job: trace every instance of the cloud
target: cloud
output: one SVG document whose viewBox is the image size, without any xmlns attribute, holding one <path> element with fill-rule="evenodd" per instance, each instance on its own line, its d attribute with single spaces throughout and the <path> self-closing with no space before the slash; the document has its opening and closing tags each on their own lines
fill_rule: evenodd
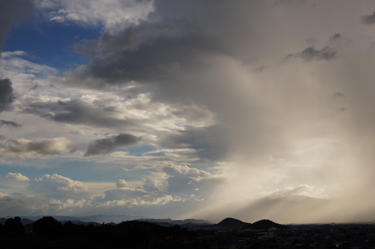
<svg viewBox="0 0 375 249">
<path fill-rule="evenodd" d="M 14 100 L 13 90 L 12 86 L 12 82 L 8 79 L 0 79 L 0 112 L 1 112 L 9 108 L 9 107 Z"/>
<path fill-rule="evenodd" d="M 106 1 L 42 1 L 43 7 L 52 21 L 74 22 L 86 25 L 103 25 L 103 34 L 98 40 L 80 44 L 77 49 L 89 56 L 92 62 L 64 74 L 63 78 L 39 78 L 39 72 L 52 72 L 45 67 L 38 69 L 35 64 L 26 63 L 25 54 L 18 51 L 2 55 L 6 66 L 3 70 L 12 81 L 17 97 L 10 112 L 3 112 L 3 119 L 20 121 L 24 126 L 11 136 L 16 142 L 22 137 L 74 137 L 75 141 L 87 143 L 100 137 L 105 139 L 91 145 L 96 153 L 110 152 L 118 149 L 115 137 L 105 138 L 110 134 L 135 134 L 142 137 L 142 145 L 129 152 L 120 151 L 94 158 L 85 157 L 75 164 L 86 169 L 86 161 L 92 161 L 87 177 L 102 171 L 104 165 L 109 166 L 103 178 L 119 175 L 127 180 L 117 182 L 118 188 L 107 192 L 107 198 L 92 204 L 107 213 L 113 205 L 123 212 L 128 203 L 139 208 L 142 204 L 173 203 L 184 203 L 164 211 L 182 214 L 183 210 L 217 205 L 224 201 L 231 203 L 251 197 L 263 199 L 262 193 L 304 184 L 319 186 L 332 197 L 335 205 L 311 215 L 310 220 L 327 218 L 335 207 L 348 206 L 343 203 L 354 203 L 348 218 L 374 205 L 371 199 L 375 173 L 372 166 L 374 144 L 373 140 L 374 72 L 374 58 L 371 48 L 372 38 L 359 20 L 364 10 L 373 9 L 372 4 L 360 5 L 349 0 L 309 1 L 313 4 L 298 4 L 296 0 L 279 1 L 153 0 L 153 11 L 144 18 L 129 22 L 125 14 L 112 18 L 114 11 L 107 8 L 120 9 L 126 1 L 111 1 L 114 5 L 102 6 Z M 306 200 L 306 207 L 298 193 L 311 191 L 307 188 L 296 188 L 295 192 L 271 197 L 256 208 L 258 216 L 282 217 L 289 221 L 295 213 L 308 209 L 310 201 Z M 52 203 L 58 208 L 79 205 L 80 198 L 53 200 L 53 192 L 44 203 Z M 293 63 L 279 63 L 288 51 L 292 51 Z M 38 158 L 21 162 L 33 166 L 42 160 Z M 336 42 L 336 30 L 345 35 L 341 42 Z M 294 210 L 288 214 L 277 208 L 279 204 L 286 209 Z M 62 163 L 49 159 L 50 167 Z M 333 63 L 304 63 L 327 60 Z M 70 168 L 58 167 L 63 173 Z M 84 206 L 94 199 L 87 198 Z M 78 169 L 77 175 L 87 173 Z M 32 127 L 25 124 L 37 121 Z M 35 150 L 34 155 L 40 157 L 40 152 Z M 217 177 L 216 170 L 221 173 L 222 178 Z M 3 153 L 9 146 L 4 143 Z M 157 214 L 150 208 L 147 213 Z M 257 71 L 262 65 L 267 69 Z M 344 106 L 346 111 L 336 111 Z M 138 179 L 138 183 L 128 179 Z"/>
<path fill-rule="evenodd" d="M 342 34 L 340 33 L 335 33 L 335 34 L 331 36 L 330 41 L 336 41 L 342 38 Z"/>
<path fill-rule="evenodd" d="M 10 140 L 5 144 L 5 148 L 0 150 L 0 154 L 4 156 L 11 157 L 28 157 L 53 156 L 57 156 L 68 155 L 78 150 L 77 146 L 68 139 L 60 137 L 58 138 L 48 139 L 32 141 L 33 140 L 22 139 Z"/>
<path fill-rule="evenodd" d="M 42 210 L 42 206 L 43 204 L 37 199 L 24 195 L 7 195 L 1 196 L 1 193 L 0 195 L 0 212 L 4 217 L 8 216 L 25 215 L 34 215 Z"/>
<path fill-rule="evenodd" d="M 3 175 L 0 176 L 0 180 L 1 184 L 3 187 L 3 191 L 9 193 L 7 194 L 16 193 L 26 193 L 28 188 L 31 181 L 32 180 L 28 177 L 18 172 L 8 172 L 7 174 Z"/>
<path fill-rule="evenodd" d="M 161 141 L 161 145 L 166 146 L 170 148 L 192 148 L 195 150 L 195 154 L 202 160 L 206 160 L 219 161 L 225 158 L 229 150 L 227 142 L 229 141 L 224 137 L 226 136 L 224 128 L 217 125 L 212 126 L 199 128 L 189 128 L 176 134 L 168 135 Z"/>
<path fill-rule="evenodd" d="M 87 186 L 82 182 L 78 181 L 56 174 L 46 174 L 36 179 L 30 183 L 30 187 L 34 192 L 39 193 L 43 196 L 56 199 L 67 199 L 71 198 L 76 199 L 87 197 Z"/>
<path fill-rule="evenodd" d="M 34 63 L 28 59 L 32 56 L 21 50 L 17 50 L 15 51 L 6 51 L 1 53 L 1 73 L 12 79 L 14 79 L 18 82 L 23 80 L 30 79 L 34 80 L 46 78 L 49 76 L 54 76 L 58 73 L 57 69 L 51 67 L 46 65 Z"/>
<path fill-rule="evenodd" d="M 336 98 L 344 98 L 345 96 L 345 94 L 341 92 L 335 92 L 333 96 Z"/>
<path fill-rule="evenodd" d="M 4 120 L 0 120 L 0 126 L 6 126 L 10 127 L 17 128 L 21 127 L 21 125 L 15 122 L 11 121 Z"/>
<path fill-rule="evenodd" d="M 100 105 L 100 103 L 96 104 L 87 103 L 79 100 L 71 100 L 69 101 L 45 102 L 34 102 L 29 105 L 25 107 L 25 112 L 35 114 L 48 119 L 58 122 L 74 124 L 78 124 L 94 126 L 105 127 L 111 127 L 128 126 L 133 123 L 127 120 L 116 117 L 118 112 L 112 108 L 108 108 L 105 106 Z"/>
<path fill-rule="evenodd" d="M 211 176 L 211 174 L 203 170 L 198 169 L 196 168 L 192 168 L 186 165 L 181 166 L 177 165 L 170 165 L 163 168 L 164 173 L 165 172 L 170 176 L 183 175 L 189 177 L 198 181 L 201 179 Z"/>
<path fill-rule="evenodd" d="M 163 172 L 167 173 L 167 190 L 168 192 L 186 199 L 206 200 L 215 188 L 220 184 L 221 184 L 223 179 L 207 171 L 202 170 L 197 168 L 190 167 L 186 165 L 172 165 L 174 164 L 162 168 Z"/>
<path fill-rule="evenodd" d="M 13 180 L 21 182 L 28 182 L 31 180 L 26 176 L 25 176 L 20 173 L 18 173 L 10 172 L 4 177 L 10 180 Z"/>
<path fill-rule="evenodd" d="M 95 141 L 89 145 L 87 151 L 85 155 L 88 156 L 98 155 L 103 154 L 108 154 L 108 153 L 116 151 L 116 149 L 132 145 L 140 141 L 141 138 L 128 134 L 122 134 L 108 138 L 100 139 Z"/>
<path fill-rule="evenodd" d="M 186 165 L 182 166 L 172 164 L 162 168 L 160 172 L 155 172 L 142 180 L 137 182 L 120 179 L 116 182 L 117 188 L 105 191 L 104 196 L 97 199 L 98 203 L 105 203 L 106 205 L 123 206 L 131 207 L 136 206 L 143 207 L 156 205 L 156 206 L 189 201 L 188 207 L 192 203 L 199 202 L 205 199 L 216 185 L 220 183 L 221 179 L 208 172 L 196 168 L 192 168 Z"/>
<path fill-rule="evenodd" d="M 375 24 L 375 12 L 369 15 L 366 15 L 362 17 L 362 22 L 365 24 L 372 25 L 370 24 Z"/>
<path fill-rule="evenodd" d="M 334 59 L 337 55 L 337 51 L 329 47 L 325 47 L 321 49 L 317 49 L 313 47 L 307 47 L 307 48 L 300 52 L 288 55 L 287 58 L 300 58 L 308 62 L 316 60 L 324 60 L 328 61 Z"/>
<path fill-rule="evenodd" d="M 117 33 L 104 32 L 99 41 L 94 44 L 94 52 L 93 59 L 89 66 L 82 66 L 73 73 L 67 75 L 72 78 L 66 81 L 85 82 L 93 87 L 99 78 L 108 84 L 126 84 L 131 81 L 149 82 L 153 83 L 163 81 L 167 84 L 171 79 L 171 75 L 194 65 L 198 67 L 205 65 L 205 58 L 217 55 L 226 55 L 240 58 L 247 57 L 249 51 L 243 52 L 242 45 L 254 42 L 256 37 L 251 35 L 251 18 L 245 18 L 245 8 L 247 17 L 254 14 L 253 8 L 265 6 L 257 1 L 253 2 L 239 1 L 233 4 L 228 1 L 224 1 L 218 5 L 215 1 L 211 0 L 204 3 L 194 0 L 187 3 L 182 1 L 163 1 L 155 0 L 154 5 L 154 10 L 148 19 L 126 27 Z M 231 35 L 227 34 L 229 25 L 231 28 Z M 211 23 L 214 18 L 220 23 Z M 226 17 L 227 22 L 221 21 Z"/>
<path fill-rule="evenodd" d="M 136 23 L 145 18 L 152 10 L 153 6 L 151 0 L 82 0 L 78 1 L 74 0 L 56 0 L 52 1 L 48 0 L 37 0 L 36 2 L 38 7 L 45 11 L 50 21 L 57 22 L 73 22 L 85 25 L 96 25 L 101 24 L 108 29 L 113 29 L 126 23 Z"/>
<path fill-rule="evenodd" d="M 125 180 L 124 179 L 120 179 L 116 181 L 116 184 L 117 188 L 124 188 L 129 187 L 129 183 Z"/>
<path fill-rule="evenodd" d="M 0 181 L 13 189 L 7 193 L 0 193 L 0 212 L 10 215 L 44 215 L 48 214 L 61 215 L 82 215 L 102 213 L 103 214 L 112 214 L 116 213 L 124 215 L 124 209 L 126 209 L 127 214 L 137 218 L 146 217 L 158 217 L 157 212 L 163 216 L 176 214 L 176 208 L 186 211 L 192 208 L 191 203 L 186 203 L 187 200 L 198 201 L 196 194 L 198 190 L 190 188 L 193 184 L 184 182 L 180 184 L 189 184 L 189 191 L 177 191 L 173 193 L 169 193 L 158 186 L 160 180 L 168 180 L 161 174 L 156 174 L 140 181 L 127 181 L 119 179 L 117 188 L 113 189 L 113 184 L 106 183 L 104 188 L 100 187 L 103 183 L 85 182 L 78 181 L 56 174 L 46 174 L 35 179 L 31 179 L 19 173 L 10 173 L 0 179 Z M 190 170 L 186 167 L 183 167 L 186 174 Z M 12 209 L 8 208 L 13 205 Z M 198 175 L 191 172 L 193 175 Z"/>
</svg>

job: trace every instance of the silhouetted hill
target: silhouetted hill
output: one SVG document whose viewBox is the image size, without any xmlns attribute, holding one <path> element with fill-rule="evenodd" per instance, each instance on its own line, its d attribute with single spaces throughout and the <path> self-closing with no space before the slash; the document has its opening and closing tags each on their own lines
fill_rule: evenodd
<svg viewBox="0 0 375 249">
<path fill-rule="evenodd" d="M 247 223 L 243 222 L 240 220 L 233 218 L 227 217 L 229 218 L 226 218 L 217 224 L 215 225 L 218 227 L 225 228 L 229 228 L 233 229 L 234 228 L 239 228 L 237 229 L 244 227 L 248 225 L 250 225 L 250 223 Z"/>
<path fill-rule="evenodd" d="M 279 228 L 283 228 L 284 226 L 267 219 L 262 219 L 264 220 L 260 220 L 252 224 L 251 225 L 252 228 L 258 229 L 262 229 Z"/>
</svg>

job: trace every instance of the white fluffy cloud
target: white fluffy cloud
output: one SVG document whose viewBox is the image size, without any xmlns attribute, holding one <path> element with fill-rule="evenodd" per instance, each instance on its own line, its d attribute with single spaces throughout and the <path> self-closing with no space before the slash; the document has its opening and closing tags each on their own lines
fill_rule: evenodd
<svg viewBox="0 0 375 249">
<path fill-rule="evenodd" d="M 50 198 L 65 199 L 73 198 L 74 199 L 79 199 L 85 197 L 87 194 L 87 186 L 83 182 L 74 180 L 57 174 L 50 175 L 46 174 L 32 182 L 30 186 L 32 190 Z"/>
<path fill-rule="evenodd" d="M 19 173 L 10 172 L 2 177 L 1 183 L 13 189 L 0 198 L 0 203 L 4 203 L 3 208 L 0 207 L 0 214 L 5 212 L 11 215 L 19 215 L 21 211 L 26 215 L 34 213 L 43 214 L 78 215 L 85 211 L 96 212 L 105 212 L 102 214 L 110 214 L 111 211 L 118 210 L 125 208 L 139 217 L 149 216 L 148 211 L 156 207 L 161 207 L 160 211 L 165 215 L 169 213 L 175 213 L 175 207 L 182 205 L 180 211 L 180 215 L 185 212 L 191 211 L 192 203 L 199 203 L 204 201 L 204 196 L 208 195 L 197 188 L 204 185 L 205 179 L 195 179 L 192 176 L 202 175 L 202 172 L 199 172 L 186 166 L 181 166 L 182 171 L 175 171 L 170 174 L 163 171 L 154 172 L 137 180 L 129 180 L 119 179 L 115 182 L 110 183 L 94 182 L 85 182 L 71 179 L 58 174 L 48 174 L 32 179 Z M 15 208 L 12 213 L 10 210 L 4 210 L 11 205 L 15 205 Z M 206 172 L 203 174 L 208 179 L 212 176 Z M 170 184 L 174 185 L 172 190 L 167 189 Z M 17 206 L 22 204 L 27 206 Z M 191 204 L 183 204 L 189 202 Z M 178 177 L 177 181 L 174 180 Z"/>
<path fill-rule="evenodd" d="M 22 175 L 21 173 L 9 172 L 5 177 L 6 179 L 13 180 L 21 182 L 28 182 L 31 180 L 26 176 Z"/>
<path fill-rule="evenodd" d="M 28 187 L 31 180 L 30 178 L 18 172 L 9 172 L 5 175 L 1 175 L 0 178 L 0 185 L 8 187 L 4 190 L 4 191 L 10 194 L 15 192 L 19 193 L 23 193 L 26 192 Z"/>
</svg>

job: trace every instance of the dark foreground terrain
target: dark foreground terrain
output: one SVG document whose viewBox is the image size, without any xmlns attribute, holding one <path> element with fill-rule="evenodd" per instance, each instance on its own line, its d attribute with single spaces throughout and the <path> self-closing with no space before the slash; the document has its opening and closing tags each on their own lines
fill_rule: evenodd
<svg viewBox="0 0 375 249">
<path fill-rule="evenodd" d="M 62 223 L 51 217 L 45 217 L 36 221 L 27 220 L 16 217 L 0 220 L 0 248 L 4 249 L 11 248 L 101 248 L 105 249 L 118 248 L 145 248 L 166 249 L 171 248 L 175 249 L 192 248 L 196 249 L 205 248 L 260 248 L 264 249 L 281 248 L 289 249 L 298 248 L 308 249 L 313 248 L 366 248 L 371 249 L 375 248 L 375 224 L 340 224 L 318 225 L 280 225 L 268 220 L 264 220 L 251 224 L 234 219 L 228 218 L 217 224 L 209 224 L 192 220 L 175 222 L 168 220 L 129 221 L 116 224 L 83 223 L 78 221 Z"/>
</svg>

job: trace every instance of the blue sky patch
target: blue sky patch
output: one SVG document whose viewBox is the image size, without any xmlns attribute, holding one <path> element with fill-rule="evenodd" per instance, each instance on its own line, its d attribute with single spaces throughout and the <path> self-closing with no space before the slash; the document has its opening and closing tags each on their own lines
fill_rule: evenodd
<svg viewBox="0 0 375 249">
<path fill-rule="evenodd" d="M 21 24 L 13 27 L 9 33 L 3 47 L 3 51 L 13 51 L 20 50 L 24 51 L 30 55 L 29 60 L 35 63 L 48 65 L 57 69 L 62 72 L 67 70 L 71 70 L 78 66 L 89 62 L 89 58 L 82 56 L 74 51 L 73 46 L 83 40 L 89 40 L 98 39 L 102 31 L 101 27 L 77 25 L 70 23 L 44 22 L 46 21 L 41 17 L 36 16 L 27 23 Z"/>
</svg>

